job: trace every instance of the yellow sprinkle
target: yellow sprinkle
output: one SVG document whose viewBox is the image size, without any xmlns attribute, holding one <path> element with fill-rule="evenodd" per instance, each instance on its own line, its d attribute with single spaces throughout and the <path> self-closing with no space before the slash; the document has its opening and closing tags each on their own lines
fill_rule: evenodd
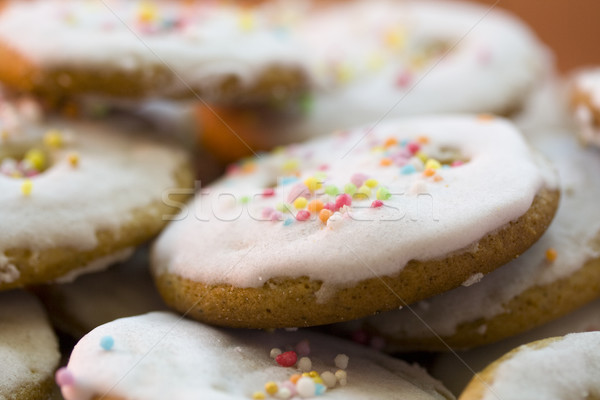
<svg viewBox="0 0 600 400">
<path fill-rule="evenodd" d="M 336 74 L 337 78 L 340 83 L 347 83 L 351 81 L 353 77 L 354 74 L 352 70 L 349 66 L 345 65 L 339 65 L 336 70 Z"/>
<path fill-rule="evenodd" d="M 423 68 L 426 64 L 427 58 L 423 55 L 415 55 L 410 61 L 411 67 L 416 70 L 419 70 Z"/>
<path fill-rule="evenodd" d="M 304 183 L 311 192 L 313 192 L 321 188 L 322 184 L 314 177 L 308 177 L 304 182 Z"/>
<path fill-rule="evenodd" d="M 371 190 L 368 186 L 364 185 L 362 185 L 354 195 L 353 197 L 354 197 L 358 199 L 368 199 L 371 195 Z"/>
<path fill-rule="evenodd" d="M 258 392 L 254 392 L 252 396 L 252 399 L 257 400 L 262 400 L 267 398 L 263 392 L 256 391 Z"/>
<path fill-rule="evenodd" d="M 76 153 L 72 153 L 68 155 L 68 159 L 69 163 L 72 167 L 77 167 L 79 164 L 79 155 Z"/>
<path fill-rule="evenodd" d="M 440 169 L 441 167 L 441 163 L 438 161 L 434 159 L 429 159 L 425 164 L 425 169 Z"/>
<path fill-rule="evenodd" d="M 143 2 L 140 6 L 138 14 L 138 17 L 141 22 L 148 23 L 155 21 L 157 19 L 158 11 L 156 6 L 147 2 Z"/>
<path fill-rule="evenodd" d="M 44 143 L 49 147 L 55 148 L 59 148 L 63 146 L 63 137 L 60 131 L 56 130 L 49 130 L 44 136 Z"/>
<path fill-rule="evenodd" d="M 28 196 L 31 194 L 33 188 L 33 184 L 31 180 L 27 179 L 23 181 L 23 182 L 21 185 L 21 190 L 23 195 Z"/>
<path fill-rule="evenodd" d="M 238 22 L 240 29 L 244 31 L 249 31 L 253 29 L 255 24 L 254 23 L 254 18 L 251 12 L 245 11 L 241 13 L 240 14 Z"/>
<path fill-rule="evenodd" d="M 376 71 L 380 70 L 383 66 L 384 65 L 384 61 L 380 54 L 374 54 L 369 57 L 367 64 L 368 68 L 372 71 Z"/>
<path fill-rule="evenodd" d="M 395 29 L 397 30 L 391 30 L 385 33 L 385 42 L 389 47 L 396 48 L 400 48 L 404 46 L 405 40 L 405 36 L 402 31 Z"/>
<path fill-rule="evenodd" d="M 278 386 L 275 382 L 271 381 L 270 381 L 265 384 L 265 390 L 267 394 L 271 395 L 271 396 L 276 394 L 278 391 Z"/>
<path fill-rule="evenodd" d="M 324 384 L 323 380 L 320 376 L 316 376 L 312 378 L 314 383 Z"/>
<path fill-rule="evenodd" d="M 374 188 L 378 186 L 378 181 L 376 179 L 370 178 L 371 179 L 367 179 L 364 183 L 367 187 L 372 188 Z"/>
<path fill-rule="evenodd" d="M 424 163 L 428 160 L 428 156 L 424 153 L 420 151 L 416 153 L 416 156 Z"/>
<path fill-rule="evenodd" d="M 2 140 L 3 141 L 7 141 L 9 138 L 9 132 L 5 130 L 2 130 L 0 133 L 0 137 Z"/>
<path fill-rule="evenodd" d="M 44 169 L 46 165 L 46 156 L 41 150 L 37 149 L 30 149 L 26 154 L 24 158 L 27 161 L 32 165 L 35 170 L 40 171 Z"/>
<path fill-rule="evenodd" d="M 284 162 L 282 166 L 282 169 L 287 172 L 292 172 L 296 170 L 299 166 L 299 161 L 296 159 L 289 159 Z"/>
<path fill-rule="evenodd" d="M 548 248 L 546 251 L 546 259 L 551 262 L 554 262 L 557 258 L 558 254 L 556 250 L 553 248 Z"/>
<path fill-rule="evenodd" d="M 382 146 L 376 146 L 372 148 L 371 147 L 371 152 L 374 153 L 379 153 L 385 151 L 385 148 Z"/>
<path fill-rule="evenodd" d="M 311 378 L 314 378 L 319 377 L 319 373 L 318 372 L 313 370 L 308 373 Z"/>
<path fill-rule="evenodd" d="M 301 210 L 299 209 L 304 209 L 307 205 L 308 202 L 306 198 L 302 197 L 298 197 L 298 198 L 294 200 L 293 204 L 296 209 Z"/>
</svg>

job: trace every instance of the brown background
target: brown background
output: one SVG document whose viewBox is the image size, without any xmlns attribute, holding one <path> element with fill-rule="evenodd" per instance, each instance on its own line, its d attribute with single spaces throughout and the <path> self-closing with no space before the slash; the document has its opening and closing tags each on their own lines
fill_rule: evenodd
<svg viewBox="0 0 600 400">
<path fill-rule="evenodd" d="M 527 22 L 537 33 L 540 38 L 554 50 L 559 68 L 563 71 L 568 71 L 578 66 L 600 64 L 600 0 L 500 0 L 497 6 L 513 11 Z M 491 5 L 497 0 L 476 0 Z"/>
</svg>

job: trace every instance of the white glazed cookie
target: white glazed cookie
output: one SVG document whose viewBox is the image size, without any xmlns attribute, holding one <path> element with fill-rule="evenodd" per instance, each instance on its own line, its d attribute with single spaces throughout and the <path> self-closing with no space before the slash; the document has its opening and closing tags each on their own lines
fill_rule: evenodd
<svg viewBox="0 0 600 400">
<path fill-rule="evenodd" d="M 524 345 L 512 351 L 493 363 L 473 378 L 459 399 L 466 400 L 490 400 L 494 399 L 513 400 L 523 400 L 546 399 L 551 400 L 594 399 L 600 398 L 600 384 L 598 378 L 600 371 L 600 354 L 597 349 L 600 348 L 600 332 L 571 333 L 563 337 L 547 339 Z"/>
<path fill-rule="evenodd" d="M 142 314 L 152 311 L 162 311 L 168 309 L 156 291 L 149 273 L 148 252 L 146 248 L 142 248 L 129 260 L 113 267 L 105 271 L 80 277 L 74 282 L 40 286 L 35 288 L 35 293 L 42 299 L 54 326 L 60 330 L 76 338 L 80 338 L 91 330 L 100 325 L 118 318 Z"/>
<path fill-rule="evenodd" d="M 0 292 L 0 372 L 0 399 L 45 399 L 49 397 L 53 387 L 53 375 L 60 359 L 60 354 L 58 348 L 58 341 L 48 321 L 43 308 L 34 296 L 21 291 Z"/>
<path fill-rule="evenodd" d="M 142 1 L 110 0 L 106 1 L 41 0 L 28 2 L 2 1 L 0 17 L 0 54 L 14 62 L 0 65 L 0 79 L 13 88 L 53 96 L 87 94 L 98 94 L 129 98 L 160 96 L 194 98 L 198 95 L 215 100 L 237 101 L 241 99 L 266 100 L 280 99 L 304 90 L 308 83 L 302 55 L 289 32 L 290 16 L 279 9 L 277 2 L 247 8 L 235 2 L 146 0 Z M 28 26 L 26 35 L 17 34 L 24 26 Z"/>
<path fill-rule="evenodd" d="M 459 395 L 472 378 L 475 372 L 480 371 L 500 357 L 516 347 L 532 342 L 552 337 L 563 336 L 571 333 L 593 331 L 600 331 L 600 298 L 558 319 L 521 334 L 493 344 L 455 353 L 439 353 L 434 359 L 429 370 L 433 376 L 442 381 L 454 394 Z"/>
<path fill-rule="evenodd" d="M 284 149 L 231 167 L 227 176 L 198 194 L 155 243 L 151 268 L 165 302 L 197 319 L 221 325 L 265 328 L 312 325 L 350 319 L 397 307 L 458 286 L 473 274 L 488 272 L 524 251 L 542 234 L 552 218 L 557 203 L 553 170 L 530 150 L 517 130 L 507 121 L 486 116 L 448 116 L 389 121 L 372 129 L 362 128 Z"/>
<path fill-rule="evenodd" d="M 421 368 L 342 340 L 312 332 L 273 332 L 219 329 L 184 319 L 174 314 L 157 312 L 118 320 L 98 327 L 86 336 L 75 346 L 67 367 L 56 375 L 66 400 L 85 400 L 94 398 L 147 400 L 173 398 L 182 400 L 193 399 L 211 399 L 215 400 L 265 398 L 265 389 L 279 399 L 320 397 L 335 399 L 387 399 L 396 397 L 406 399 L 449 399 L 454 398 L 441 384 L 430 377 Z M 321 379 L 303 377 L 294 384 L 292 375 L 315 370 Z M 277 352 L 278 348 L 283 354 L 276 358 Z"/>
<path fill-rule="evenodd" d="M 475 275 L 458 288 L 404 309 L 371 317 L 364 321 L 348 323 L 344 330 L 364 329 L 387 339 L 388 349 L 394 351 L 402 349 L 447 350 L 447 346 L 455 348 L 467 348 L 493 342 L 522 332 L 561 316 L 596 298 L 600 292 L 600 220 L 592 217 L 597 215 L 597 199 L 600 194 L 600 160 L 593 150 L 581 148 L 571 134 L 560 131 L 554 134 L 547 132 L 534 140 L 533 144 L 554 162 L 560 176 L 563 196 L 556 216 L 550 227 L 540 240 L 517 259 L 485 276 Z"/>
<path fill-rule="evenodd" d="M 587 145 L 591 145 L 600 146 L 600 68 L 597 67 L 579 71 L 572 76 L 570 84 L 571 88 L 571 103 L 575 121 L 578 127 L 578 132 L 580 140 Z"/>
<path fill-rule="evenodd" d="M 3 228 L 0 232 L 0 290 L 42 283 L 58 279 L 72 279 L 81 272 L 98 270 L 128 257 L 136 246 L 157 234 L 167 221 L 163 217 L 177 211 L 162 200 L 167 190 L 178 189 L 176 198 L 184 198 L 181 188 L 191 188 L 193 179 L 186 152 L 137 133 L 131 127 L 53 119 L 44 120 L 36 103 L 28 100 L 9 102 L 0 98 L 0 219 Z"/>
</svg>

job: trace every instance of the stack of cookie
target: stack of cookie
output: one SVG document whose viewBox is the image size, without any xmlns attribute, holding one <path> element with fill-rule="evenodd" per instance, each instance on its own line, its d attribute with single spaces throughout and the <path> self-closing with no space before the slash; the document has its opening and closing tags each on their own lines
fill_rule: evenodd
<svg viewBox="0 0 600 400">
<path fill-rule="evenodd" d="M 549 338 L 596 328 L 600 245 L 595 203 L 600 186 L 596 173 L 600 157 L 577 143 L 562 86 L 554 83 L 550 54 L 522 22 L 497 9 L 450 1 L 313 1 L 45 0 L 0 2 L 0 53 L 7 62 L 0 64 L 0 258 L 0 398 L 133 399 L 298 399 L 322 397 L 345 399 L 451 399 L 462 392 L 461 398 L 594 398 L 600 396 L 600 357 L 587 349 L 600 345 L 600 334 L 592 332 Z M 572 96 L 585 139 L 594 144 L 594 78 L 587 77 Z M 224 161 L 232 161 L 224 175 L 207 187 L 206 177 Z M 513 351 L 474 377 L 473 373 L 520 344 L 545 340 Z M 424 369 L 401 358 L 426 363 L 435 380 Z M 545 390 L 524 389 L 531 381 Z M 61 333 L 60 347 L 51 326 Z"/>
</svg>

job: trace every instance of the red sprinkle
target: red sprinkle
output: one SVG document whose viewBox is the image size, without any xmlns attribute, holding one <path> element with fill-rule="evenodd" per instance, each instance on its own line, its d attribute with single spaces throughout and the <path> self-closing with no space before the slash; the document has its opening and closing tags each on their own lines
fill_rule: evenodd
<svg viewBox="0 0 600 400">
<path fill-rule="evenodd" d="M 275 190 L 272 188 L 265 188 L 263 192 L 263 197 L 271 197 L 275 195 Z"/>
<path fill-rule="evenodd" d="M 296 215 L 296 219 L 299 221 L 305 221 L 309 219 L 311 214 L 310 213 L 308 210 L 300 210 Z"/>
<path fill-rule="evenodd" d="M 378 208 L 383 206 L 383 202 L 379 200 L 374 200 L 371 205 L 371 208 Z"/>
<path fill-rule="evenodd" d="M 275 360 L 280 366 L 285 367 L 291 367 L 295 365 L 297 361 L 297 354 L 293 351 L 288 351 L 278 355 L 275 359 Z"/>
<path fill-rule="evenodd" d="M 320 171 L 325 171 L 329 169 L 329 166 L 327 164 L 323 164 L 318 167 L 319 172 Z"/>
<path fill-rule="evenodd" d="M 344 206 L 350 206 L 352 203 L 352 199 L 350 195 L 346 194 L 341 194 L 336 198 L 335 205 L 335 211 L 337 211 L 338 210 Z"/>
<path fill-rule="evenodd" d="M 396 81 L 397 86 L 401 88 L 407 88 L 410 84 L 412 81 L 412 75 L 408 72 L 402 72 L 398 77 Z"/>
<path fill-rule="evenodd" d="M 332 202 L 328 202 L 324 204 L 323 209 L 325 209 L 329 210 L 333 212 L 335 212 L 335 204 Z"/>
<path fill-rule="evenodd" d="M 421 148 L 419 144 L 415 142 L 410 142 L 409 144 L 408 142 L 407 148 L 413 155 L 417 153 L 420 149 Z"/>
<path fill-rule="evenodd" d="M 465 163 L 462 161 L 459 160 L 452 162 L 451 166 L 454 167 L 458 167 L 463 165 Z"/>
</svg>

